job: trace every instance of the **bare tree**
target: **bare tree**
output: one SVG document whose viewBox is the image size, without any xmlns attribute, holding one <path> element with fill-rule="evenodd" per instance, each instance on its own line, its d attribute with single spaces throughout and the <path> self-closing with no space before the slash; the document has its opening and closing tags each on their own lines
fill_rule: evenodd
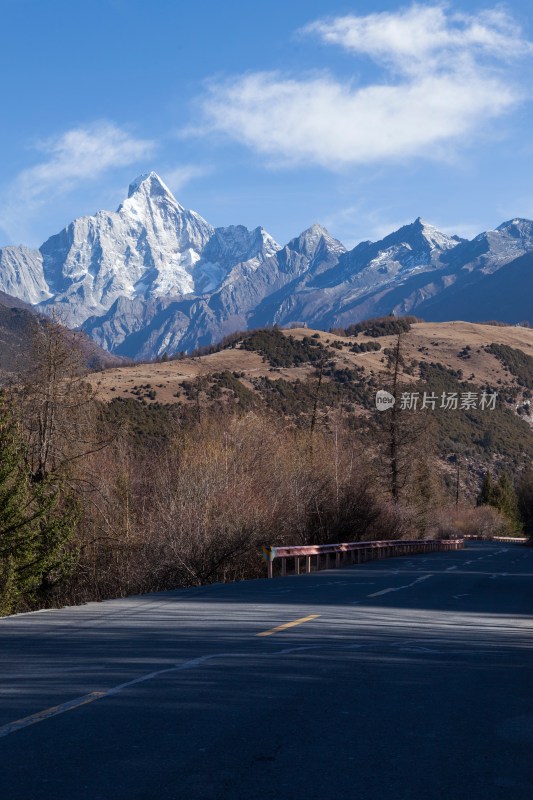
<svg viewBox="0 0 533 800">
<path fill-rule="evenodd" d="M 402 371 L 405 365 L 403 350 L 403 338 L 405 334 L 401 333 L 397 336 L 394 347 L 387 352 L 388 359 L 389 377 L 386 385 L 394 399 L 392 406 L 378 415 L 376 420 L 378 439 L 385 454 L 386 469 L 384 474 L 386 487 L 395 505 L 399 504 L 405 494 L 410 494 L 406 490 L 417 472 L 417 464 L 433 451 L 434 426 L 427 412 L 421 410 L 415 411 L 402 408 L 401 395 L 412 385 L 402 380 Z"/>
<path fill-rule="evenodd" d="M 87 381 L 86 353 L 83 348 L 81 334 L 66 331 L 54 319 L 35 320 L 32 333 L 30 370 L 20 376 L 13 390 L 19 408 L 22 434 L 26 444 L 26 457 L 33 482 L 39 482 L 54 476 L 65 478 L 72 463 L 106 445 L 108 438 L 98 436 L 98 414 L 95 392 Z"/>
</svg>

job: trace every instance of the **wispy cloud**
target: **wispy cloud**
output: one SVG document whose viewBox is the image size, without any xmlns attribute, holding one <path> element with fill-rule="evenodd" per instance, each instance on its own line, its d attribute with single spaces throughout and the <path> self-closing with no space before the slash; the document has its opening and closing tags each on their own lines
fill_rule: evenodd
<svg viewBox="0 0 533 800">
<path fill-rule="evenodd" d="M 352 52 L 369 56 L 378 62 L 393 66 L 405 74 L 424 74 L 439 67 L 448 70 L 454 66 L 456 59 L 471 62 L 487 55 L 506 61 L 513 57 L 531 52 L 531 44 L 526 41 L 518 25 L 504 8 L 487 9 L 474 15 L 449 12 L 444 5 L 426 5 L 414 4 L 410 8 L 394 12 L 377 13 L 362 17 L 351 15 L 313 22 L 301 30 L 302 34 L 316 34 L 326 42 L 339 45 Z"/>
<path fill-rule="evenodd" d="M 186 184 L 195 179 L 211 174 L 213 170 L 209 166 L 189 164 L 176 167 L 162 171 L 161 176 L 174 194 L 178 193 Z"/>
<path fill-rule="evenodd" d="M 451 13 L 444 5 L 415 5 L 401 11 L 317 20 L 300 31 L 303 35 L 319 37 L 323 43 L 336 45 L 359 57 L 368 57 L 384 71 L 381 80 L 361 85 L 326 73 L 291 76 L 276 72 L 251 73 L 212 83 L 202 103 L 207 129 L 220 132 L 260 153 L 276 165 L 318 164 L 334 170 L 350 165 L 417 156 L 442 158 L 450 144 L 462 142 L 492 119 L 511 111 L 523 98 L 525 91 L 511 69 L 511 61 L 532 54 L 532 47 L 512 17 L 503 8 L 489 9 L 476 14 Z"/>
<path fill-rule="evenodd" d="M 347 248 L 351 248 L 362 241 L 366 240 L 377 241 L 414 220 L 406 217 L 399 218 L 394 216 L 390 208 L 380 208 L 368 209 L 364 202 L 360 201 L 349 206 L 337 209 L 324 219 L 324 226 L 335 233 Z"/>
<path fill-rule="evenodd" d="M 391 208 L 380 207 L 369 210 L 363 201 L 338 209 L 325 219 L 324 223 L 326 227 L 334 232 L 349 249 L 364 240 L 378 241 L 400 228 L 413 222 L 415 216 L 407 217 L 394 216 Z M 460 222 L 447 224 L 431 218 L 423 220 L 449 236 L 457 236 L 467 239 L 472 239 L 484 230 L 482 223 L 468 223 Z"/>
<path fill-rule="evenodd" d="M 96 180 L 112 169 L 133 164 L 148 157 L 155 150 L 155 143 L 150 140 L 136 138 L 125 130 L 110 122 L 100 122 L 72 129 L 57 136 L 38 142 L 36 148 L 43 156 L 40 162 L 21 172 L 5 190 L 0 201 L 0 225 L 15 241 L 21 232 L 27 231 L 32 217 L 46 203 L 68 193 L 83 183 Z"/>
<path fill-rule="evenodd" d="M 467 224 L 460 222 L 447 225 L 440 225 L 436 224 L 436 227 L 442 232 L 451 236 L 458 236 L 458 237 L 471 240 L 484 231 L 484 227 L 483 223 L 473 223 Z"/>
</svg>

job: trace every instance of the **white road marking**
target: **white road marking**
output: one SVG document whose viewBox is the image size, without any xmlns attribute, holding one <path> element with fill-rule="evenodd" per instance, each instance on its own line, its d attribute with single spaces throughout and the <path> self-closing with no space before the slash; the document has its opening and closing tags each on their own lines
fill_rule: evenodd
<svg viewBox="0 0 533 800">
<path fill-rule="evenodd" d="M 63 703 L 25 717 L 0 727 L 0 738 L 50 718 L 78 708 L 103 698 L 116 695 L 128 688 L 147 681 L 165 674 L 173 673 L 200 666 L 208 661 L 219 658 L 236 658 L 257 657 L 257 653 L 244 653 L 219 653 L 202 656 L 185 662 L 181 664 L 148 673 L 106 690 L 91 692 Z M 278 651 L 264 653 L 263 656 L 284 655 L 303 650 L 318 649 L 320 645 L 309 645 L 286 648 Z"/>
<path fill-rule="evenodd" d="M 387 588 L 371 594 L 366 596 L 370 598 L 381 596 L 393 592 L 399 591 L 413 586 L 418 583 L 427 579 L 433 577 L 433 575 L 425 575 L 416 579 L 416 580 L 409 584 L 396 587 Z"/>
<path fill-rule="evenodd" d="M 457 566 L 452 566 L 448 568 L 444 571 L 449 571 L 456 570 L 457 568 Z"/>
</svg>

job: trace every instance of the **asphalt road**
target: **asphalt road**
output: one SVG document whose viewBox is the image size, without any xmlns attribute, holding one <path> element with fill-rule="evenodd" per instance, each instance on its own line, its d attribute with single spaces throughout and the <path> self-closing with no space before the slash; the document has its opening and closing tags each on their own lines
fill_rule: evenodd
<svg viewBox="0 0 533 800">
<path fill-rule="evenodd" d="M 5 800 L 274 800 L 497 800 L 530 800 L 533 796 L 533 663 L 531 615 L 533 610 L 533 549 L 518 545 L 471 543 L 462 551 L 397 558 L 310 575 L 205 587 L 17 616 L 0 621 L 0 799 Z"/>
</svg>

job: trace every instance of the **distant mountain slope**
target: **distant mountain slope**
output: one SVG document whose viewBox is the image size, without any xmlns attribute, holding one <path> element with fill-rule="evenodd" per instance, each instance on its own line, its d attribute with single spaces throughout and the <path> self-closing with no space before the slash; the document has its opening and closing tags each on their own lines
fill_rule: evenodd
<svg viewBox="0 0 533 800">
<path fill-rule="evenodd" d="M 28 346 L 30 334 L 30 326 L 34 319 L 32 311 L 26 310 L 23 304 L 14 299 L 10 301 L 5 293 L 0 293 L 0 382 L 2 381 L 2 377 L 20 370 L 22 364 L 27 363 L 28 353 Z"/>
<path fill-rule="evenodd" d="M 39 319 L 32 307 L 18 299 L 0 292 L 0 384 L 28 367 L 30 363 L 32 331 Z M 85 361 L 88 369 L 101 369 L 113 366 L 120 366 L 122 360 L 98 347 L 92 340 L 85 336 L 78 340 L 81 344 L 85 357 Z M 65 328 L 65 336 L 71 336 L 75 335 Z"/>
<path fill-rule="evenodd" d="M 0 248 L 0 290 L 31 304 L 44 313 L 60 309 L 60 315 L 72 327 L 80 326 L 105 350 L 128 357 L 148 359 L 213 343 L 235 330 L 277 324 L 285 326 L 300 323 L 324 329 L 347 325 L 375 315 L 413 313 L 428 319 L 499 319 L 510 322 L 533 318 L 522 282 L 525 272 L 509 265 L 533 254 L 533 221 L 516 218 L 469 241 L 449 235 L 418 219 L 376 242 L 364 241 L 349 251 L 317 223 L 281 247 L 261 226 L 251 231 L 239 224 L 217 229 L 196 213 L 181 206 L 158 175 L 152 172 L 133 181 L 127 197 L 115 212 L 103 211 L 77 219 L 35 251 L 21 246 Z"/>
<path fill-rule="evenodd" d="M 462 280 L 420 305 L 418 311 L 422 317 L 437 321 L 444 321 L 450 318 L 450 314 L 459 319 L 467 319 L 477 322 L 489 320 L 503 320 L 515 323 L 526 321 L 533 323 L 533 252 L 525 254 L 503 266 L 495 272 L 479 280 Z"/>
<path fill-rule="evenodd" d="M 7 308 L 11 308 L 24 309 L 28 311 L 33 311 L 33 307 L 29 304 L 18 298 L 8 294 L 0 290 L 0 306 L 3 306 Z"/>
</svg>

